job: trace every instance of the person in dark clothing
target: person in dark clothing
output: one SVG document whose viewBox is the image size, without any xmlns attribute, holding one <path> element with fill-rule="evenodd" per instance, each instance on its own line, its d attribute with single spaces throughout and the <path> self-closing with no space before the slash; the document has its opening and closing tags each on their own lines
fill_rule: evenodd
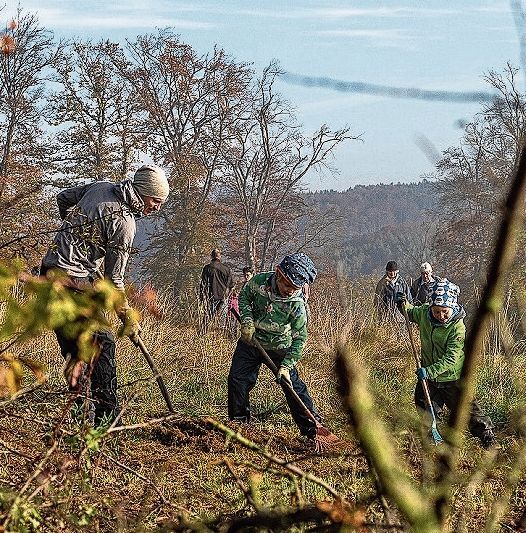
<svg viewBox="0 0 526 533">
<path fill-rule="evenodd" d="M 229 294 L 234 285 L 231 269 L 221 261 L 221 251 L 216 248 L 211 251 L 211 262 L 203 267 L 201 278 L 199 291 L 200 301 L 204 308 L 203 324 L 201 330 L 206 331 L 209 323 L 212 318 L 223 306 L 228 299 Z"/>
<path fill-rule="evenodd" d="M 249 422 L 251 417 L 249 395 L 256 383 L 261 365 L 266 363 L 252 342 L 253 337 L 258 340 L 278 368 L 277 380 L 287 380 L 315 418 L 321 422 L 321 417 L 315 408 L 306 386 L 299 376 L 295 365 L 302 356 L 303 348 L 307 338 L 307 323 L 305 305 L 301 290 L 306 282 L 312 283 L 316 276 L 316 270 L 310 258 L 301 252 L 284 257 L 275 272 L 258 273 L 248 281 L 240 292 L 239 303 L 241 322 L 241 337 L 238 342 L 234 353 L 228 378 L 228 416 L 232 421 Z M 284 388 L 287 402 L 292 416 L 302 435 L 314 440 L 317 427 L 298 405 L 288 390 Z"/>
<path fill-rule="evenodd" d="M 112 281 L 116 289 L 123 292 L 122 304 L 116 312 L 125 325 L 124 332 L 136 343 L 141 329 L 126 300 L 124 282 L 125 272 L 136 230 L 136 218 L 159 210 L 169 194 L 169 186 L 164 171 L 155 165 L 145 165 L 137 170 L 132 180 L 125 180 L 119 183 L 99 182 L 66 189 L 57 195 L 57 202 L 63 223 L 42 262 L 40 275 L 48 276 L 52 270 L 66 276 L 65 283 L 69 290 L 81 292 L 101 275 Z M 68 324 L 55 331 L 62 355 L 66 361 L 65 376 L 71 391 L 91 396 L 90 403 L 94 408 L 92 422 L 96 425 L 111 423 L 117 417 L 119 410 L 117 398 L 117 378 L 115 356 L 115 341 L 111 331 L 96 331 L 92 339 L 98 353 L 87 365 L 79 356 L 79 345 L 82 341 L 82 327 L 77 324 Z M 104 269 L 100 274 L 102 262 Z"/>
<path fill-rule="evenodd" d="M 420 268 L 421 272 L 420 276 L 414 280 L 411 286 L 411 293 L 414 305 L 421 305 L 430 301 L 430 290 L 433 285 L 439 278 L 434 275 L 430 263 L 425 262 L 422 263 Z"/>
<path fill-rule="evenodd" d="M 407 302 L 406 294 L 399 292 L 396 297 L 398 307 L 406 309 L 409 320 L 419 325 L 421 348 L 421 366 L 416 372 L 418 379 L 414 395 L 415 406 L 424 412 L 426 408 L 422 380 L 426 380 L 435 413 L 439 416 L 445 405 L 451 412 L 457 404 L 461 393 L 459 382 L 464 362 L 464 345 L 466 328 L 464 323 L 465 311 L 458 303 L 459 287 L 445 278 L 434 282 L 430 292 L 430 302 L 419 306 L 414 306 Z M 469 428 L 472 435 L 479 438 L 482 446 L 487 449 L 497 444 L 491 419 L 483 413 L 474 400 L 471 405 Z"/>
<path fill-rule="evenodd" d="M 376 287 L 373 303 L 377 318 L 379 322 L 385 322 L 390 321 L 403 322 L 403 317 L 397 308 L 395 299 L 398 292 L 406 294 L 408 302 L 412 302 L 412 298 L 410 289 L 405 279 L 400 276 L 398 266 L 395 261 L 389 261 L 386 265 L 386 274 L 381 278 Z"/>
</svg>

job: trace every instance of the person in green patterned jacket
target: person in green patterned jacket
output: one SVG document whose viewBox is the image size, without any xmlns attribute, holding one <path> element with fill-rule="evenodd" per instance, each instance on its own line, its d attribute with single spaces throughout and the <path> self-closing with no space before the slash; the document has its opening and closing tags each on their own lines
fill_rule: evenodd
<svg viewBox="0 0 526 533">
<path fill-rule="evenodd" d="M 414 398 L 417 408 L 426 410 L 422 383 L 422 379 L 427 381 L 434 410 L 438 416 L 445 405 L 451 410 L 457 405 L 461 391 L 459 383 L 464 362 L 464 344 L 466 328 L 463 320 L 466 315 L 464 310 L 457 301 L 460 288 L 445 278 L 434 281 L 430 289 L 430 302 L 419 306 L 414 306 L 408 302 L 405 293 L 399 292 L 395 296 L 400 310 L 405 307 L 409 320 L 419 325 L 421 345 L 421 367 L 417 369 L 418 380 Z M 469 429 L 472 435 L 479 438 L 483 447 L 489 448 L 497 444 L 493 431 L 493 425 L 489 417 L 484 414 L 477 403 L 472 401 Z"/>
<path fill-rule="evenodd" d="M 249 394 L 255 385 L 263 359 L 252 343 L 253 338 L 258 340 L 279 369 L 276 379 L 289 381 L 293 388 L 317 420 L 321 421 L 321 417 L 314 406 L 305 384 L 299 377 L 295 364 L 300 360 L 307 337 L 307 321 L 305 303 L 301 290 L 305 283 L 312 283 L 316 276 L 316 270 L 308 255 L 301 253 L 295 253 L 284 258 L 274 272 L 257 273 L 245 285 L 239 294 L 239 306 L 241 321 L 241 336 L 235 350 L 228 378 L 228 415 L 231 420 L 246 422 L 251 421 Z M 299 429 L 301 434 L 312 440 L 316 434 L 316 426 L 297 404 L 286 388 L 284 388 L 288 405 L 292 416 Z"/>
</svg>

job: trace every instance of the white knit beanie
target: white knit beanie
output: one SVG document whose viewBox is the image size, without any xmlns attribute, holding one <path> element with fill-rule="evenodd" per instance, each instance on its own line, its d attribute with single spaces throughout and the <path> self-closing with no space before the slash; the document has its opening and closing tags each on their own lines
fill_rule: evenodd
<svg viewBox="0 0 526 533">
<path fill-rule="evenodd" d="M 432 273 L 432 268 L 430 264 L 431 263 L 425 262 L 421 264 L 420 268 L 421 272 L 427 272 Z"/>
<path fill-rule="evenodd" d="M 135 172 L 132 184 L 138 194 L 155 198 L 159 198 L 164 201 L 168 197 L 169 191 L 169 185 L 164 170 L 156 165 L 143 165 Z"/>
</svg>

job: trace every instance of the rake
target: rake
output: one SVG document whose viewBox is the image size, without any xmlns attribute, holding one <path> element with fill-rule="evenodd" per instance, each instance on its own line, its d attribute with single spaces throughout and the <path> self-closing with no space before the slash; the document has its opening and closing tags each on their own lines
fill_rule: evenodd
<svg viewBox="0 0 526 533">
<path fill-rule="evenodd" d="M 424 398 L 427 410 L 431 416 L 432 421 L 431 426 L 431 434 L 435 445 L 441 444 L 444 440 L 440 434 L 437 427 L 437 422 L 430 395 L 427 380 L 419 377 L 424 394 Z M 406 308 L 402 305 L 402 311 L 409 336 L 410 342 L 417 367 L 417 369 L 421 367 L 421 363 L 416 349 Z"/>
<path fill-rule="evenodd" d="M 340 439 L 327 428 L 320 423 L 298 395 L 289 381 L 281 379 L 279 383 L 283 389 L 288 391 L 303 411 L 306 416 L 315 424 L 316 430 L 316 434 L 314 439 L 315 447 L 315 451 L 319 454 L 329 450 L 338 450 L 346 447 L 347 443 Z M 266 351 L 255 337 L 252 337 L 252 343 L 263 358 L 265 363 L 270 369 L 277 379 L 278 368 Z M 230 311 L 239 323 L 241 323 L 240 315 L 235 309 L 231 308 Z"/>
<path fill-rule="evenodd" d="M 140 336 L 138 335 L 136 340 L 130 340 L 141 352 L 146 360 L 154 376 L 169 412 L 174 413 L 175 411 L 169 394 L 162 376 L 157 367 L 153 359 Z M 99 279 L 105 279 L 99 268 L 95 268 L 95 273 Z"/>
</svg>

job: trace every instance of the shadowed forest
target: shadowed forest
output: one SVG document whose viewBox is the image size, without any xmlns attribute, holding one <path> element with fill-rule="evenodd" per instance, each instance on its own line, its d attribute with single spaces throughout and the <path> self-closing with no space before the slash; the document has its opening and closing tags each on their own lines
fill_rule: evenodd
<svg viewBox="0 0 526 533">
<path fill-rule="evenodd" d="M 125 42 L 61 41 L 31 13 L 20 9 L 0 38 L 0 531 L 526 531 L 525 369 L 524 198 L 526 186 L 526 97 L 521 69 L 508 63 L 481 74 L 493 96 L 465 126 L 461 142 L 440 154 L 435 173 L 416 183 L 356 186 L 345 191 L 308 191 L 306 178 L 313 174 L 334 175 L 333 154 L 341 144 L 362 142 L 352 125 L 335 131 L 326 123 L 307 133 L 275 85 L 283 71 L 274 61 L 259 73 L 217 46 L 202 56 L 169 28 Z M 319 270 L 309 298 L 308 338 L 297 366 L 327 427 L 342 440 L 338 449 L 314 450 L 293 424 L 281 387 L 268 369 L 263 367 L 251 397 L 253 415 L 249 424 L 227 420 L 228 373 L 241 328 L 223 308 L 203 331 L 203 302 L 198 298 L 201 272 L 216 247 L 233 272 L 236 292 L 242 287 L 241 269 L 247 265 L 256 272 L 272 271 L 285 255 L 302 252 L 310 256 Z M 118 183 L 131 177 L 142 164 L 153 162 L 165 169 L 171 192 L 161 210 L 137 224 L 138 233 L 130 254 L 126 292 L 142 337 L 160 373 L 154 372 L 114 315 L 123 304 L 123 295 L 108 278 L 76 293 L 61 276 L 38 277 L 38 267 L 61 223 L 55 197 L 64 188 L 106 181 Z M 372 303 L 375 286 L 390 260 L 397 260 L 402 277 L 417 278 L 423 261 L 460 286 L 468 324 L 458 407 L 437 417 L 444 442 L 436 447 L 429 435 L 429 420 L 420 416 L 414 406 L 415 364 L 405 323 L 378 323 Z M 80 358 L 89 366 L 98 358 L 91 335 L 104 328 L 119 332 L 116 360 L 120 416 L 110 424 L 94 426 L 64 379 L 65 366 L 53 331 L 73 322 L 87 332 L 79 341 Z M 469 405 L 473 397 L 494 423 L 498 445 L 485 451 L 468 432 Z M 161 376 L 174 408 L 168 411 L 158 385 Z"/>
</svg>

